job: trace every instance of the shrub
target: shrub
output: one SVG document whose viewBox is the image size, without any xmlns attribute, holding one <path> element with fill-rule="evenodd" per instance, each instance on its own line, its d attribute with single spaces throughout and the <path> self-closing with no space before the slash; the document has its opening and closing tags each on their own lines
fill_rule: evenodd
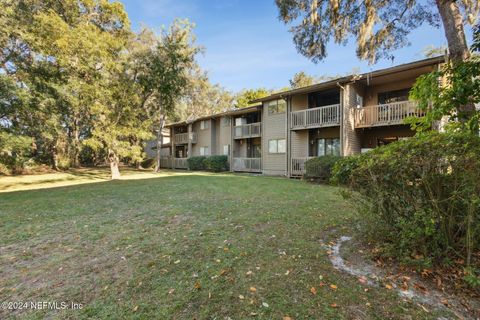
<svg viewBox="0 0 480 320">
<path fill-rule="evenodd" d="M 352 171 L 357 168 L 362 156 L 363 155 L 354 155 L 352 156 L 347 156 L 342 158 L 335 163 L 332 169 L 332 176 L 330 181 L 334 184 L 347 185 L 351 179 Z"/>
<path fill-rule="evenodd" d="M 305 178 L 309 179 L 313 179 L 322 182 L 327 182 L 330 180 L 332 173 L 332 169 L 335 163 L 341 159 L 341 156 L 326 155 L 324 156 L 317 157 L 307 160 L 305 164 L 306 173 L 305 174 Z"/>
<path fill-rule="evenodd" d="M 217 155 L 215 156 L 210 156 L 205 159 L 203 161 L 205 169 L 211 171 L 216 172 L 227 171 L 229 168 L 228 157 L 224 155 Z"/>
<path fill-rule="evenodd" d="M 147 158 L 147 159 L 142 160 L 140 164 L 141 168 L 148 169 L 154 167 L 155 163 L 156 162 L 154 158 Z"/>
<path fill-rule="evenodd" d="M 187 159 L 188 166 L 189 170 L 205 170 L 205 166 L 204 161 L 206 158 L 205 156 L 195 156 Z"/>
<path fill-rule="evenodd" d="M 428 264 L 445 263 L 461 257 L 465 260 L 468 266 L 472 261 L 472 253 L 480 249 L 480 142 L 480 137 L 470 134 L 452 134 L 431 133 L 378 148 L 360 156 L 354 160 L 346 160 L 335 167 L 335 175 L 339 181 L 345 180 L 355 192 L 350 194 L 351 198 L 358 207 L 366 226 L 367 234 L 374 240 L 381 244 L 386 254 L 399 257 L 404 261 Z"/>
</svg>

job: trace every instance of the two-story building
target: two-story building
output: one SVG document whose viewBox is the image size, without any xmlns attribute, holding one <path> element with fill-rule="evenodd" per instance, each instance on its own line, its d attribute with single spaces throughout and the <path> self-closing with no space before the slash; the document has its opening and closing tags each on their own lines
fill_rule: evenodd
<svg viewBox="0 0 480 320">
<path fill-rule="evenodd" d="M 436 57 L 357 75 L 352 75 L 309 86 L 276 93 L 252 102 L 257 104 L 251 107 L 226 112 L 185 122 L 170 124 L 171 146 L 171 160 L 164 162 L 167 167 L 186 168 L 186 158 L 190 156 L 219 154 L 228 155 L 231 171 L 255 172 L 271 175 L 298 177 L 305 172 L 305 163 L 309 158 L 329 154 L 346 156 L 366 151 L 375 147 L 413 136 L 414 132 L 403 122 L 407 117 L 424 115 L 417 108 L 415 102 L 409 100 L 409 91 L 418 77 L 434 70 L 445 61 L 443 57 Z"/>
</svg>

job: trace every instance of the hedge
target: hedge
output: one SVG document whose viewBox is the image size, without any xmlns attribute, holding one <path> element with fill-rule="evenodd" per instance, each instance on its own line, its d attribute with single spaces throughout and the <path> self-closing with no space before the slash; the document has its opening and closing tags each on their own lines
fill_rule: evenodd
<svg viewBox="0 0 480 320">
<path fill-rule="evenodd" d="M 334 168 L 334 181 L 345 184 L 354 190 L 347 195 L 357 207 L 364 223 L 366 234 L 383 249 L 384 254 L 398 258 L 408 263 L 421 264 L 422 266 L 448 263 L 461 257 L 466 265 L 473 264 L 480 265 L 478 256 L 475 263 L 475 252 L 480 252 L 480 137 L 470 134 L 429 133 L 428 134 L 380 147 L 359 156 L 348 158 L 337 163 Z"/>
<path fill-rule="evenodd" d="M 206 158 L 205 156 L 194 156 L 187 159 L 188 169 L 191 170 L 205 170 L 205 166 L 204 161 Z"/>
<path fill-rule="evenodd" d="M 332 174 L 332 169 L 336 162 L 342 158 L 340 156 L 328 155 L 313 158 L 306 161 L 305 166 L 306 172 L 304 176 L 306 179 L 310 179 L 315 180 L 321 182 L 329 182 Z"/>
</svg>

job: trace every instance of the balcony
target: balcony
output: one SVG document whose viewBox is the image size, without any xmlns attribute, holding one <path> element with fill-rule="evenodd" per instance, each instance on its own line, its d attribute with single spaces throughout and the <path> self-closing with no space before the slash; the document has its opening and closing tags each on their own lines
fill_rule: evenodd
<svg viewBox="0 0 480 320">
<path fill-rule="evenodd" d="M 312 108 L 299 111 L 295 111 L 291 113 L 291 130 L 304 129 L 316 128 L 325 127 L 336 126 L 340 125 L 340 104 L 335 104 L 333 105 L 325 106 L 316 108 Z"/>
<path fill-rule="evenodd" d="M 256 122 L 258 123 L 253 123 L 249 124 L 234 126 L 234 139 L 240 139 L 249 138 L 260 137 L 261 135 L 261 122 Z"/>
<path fill-rule="evenodd" d="M 233 161 L 233 171 L 248 172 L 261 172 L 261 158 L 234 158 Z"/>
<path fill-rule="evenodd" d="M 174 158 L 170 156 L 166 156 L 168 157 L 161 157 L 160 160 L 160 166 L 161 168 L 176 169 L 188 169 L 188 165 L 187 158 Z"/>
<path fill-rule="evenodd" d="M 177 144 L 187 144 L 189 143 L 188 139 L 189 137 L 189 133 L 182 133 L 178 134 L 175 134 L 174 137 L 174 143 Z M 191 143 L 196 143 L 197 141 L 197 134 L 194 132 L 192 132 L 190 137 Z"/>
<path fill-rule="evenodd" d="M 306 171 L 305 164 L 307 160 L 314 158 L 315 157 L 305 157 L 301 158 L 292 158 L 291 161 L 291 176 L 294 177 L 302 177 L 305 173 Z"/>
<path fill-rule="evenodd" d="M 401 102 L 397 102 L 363 107 L 354 110 L 355 128 L 360 128 L 378 126 L 398 125 L 403 124 L 405 119 L 412 116 L 421 117 L 425 115 L 424 111 L 418 109 L 416 101 L 403 101 Z"/>
</svg>

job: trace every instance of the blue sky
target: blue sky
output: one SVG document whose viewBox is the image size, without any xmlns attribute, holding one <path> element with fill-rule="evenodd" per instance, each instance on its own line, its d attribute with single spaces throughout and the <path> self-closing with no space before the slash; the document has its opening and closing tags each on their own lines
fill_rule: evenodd
<svg viewBox="0 0 480 320">
<path fill-rule="evenodd" d="M 278 20 L 278 12 L 274 0 L 121 0 L 131 20 L 133 29 L 137 30 L 143 25 L 159 30 L 161 26 L 170 24 L 174 18 L 187 18 L 196 24 L 195 32 L 198 43 L 205 48 L 204 54 L 198 59 L 201 66 L 208 71 L 212 82 L 218 83 L 230 91 L 238 91 L 244 88 L 255 88 L 259 87 L 278 88 L 288 86 L 288 81 L 297 71 L 303 71 L 313 75 L 329 75 L 346 74 L 354 68 L 360 68 L 361 72 L 392 66 L 392 62 L 383 60 L 372 66 L 355 58 L 355 42 L 351 40 L 347 46 L 332 44 L 328 45 L 328 58 L 323 62 L 315 64 L 297 52 L 292 40 L 292 34 L 288 32 L 288 27 Z M 439 46 L 447 44 L 442 30 L 424 26 L 410 33 L 409 39 L 412 45 L 394 52 L 395 58 L 394 65 L 424 58 L 421 50 L 429 45 Z"/>
</svg>

